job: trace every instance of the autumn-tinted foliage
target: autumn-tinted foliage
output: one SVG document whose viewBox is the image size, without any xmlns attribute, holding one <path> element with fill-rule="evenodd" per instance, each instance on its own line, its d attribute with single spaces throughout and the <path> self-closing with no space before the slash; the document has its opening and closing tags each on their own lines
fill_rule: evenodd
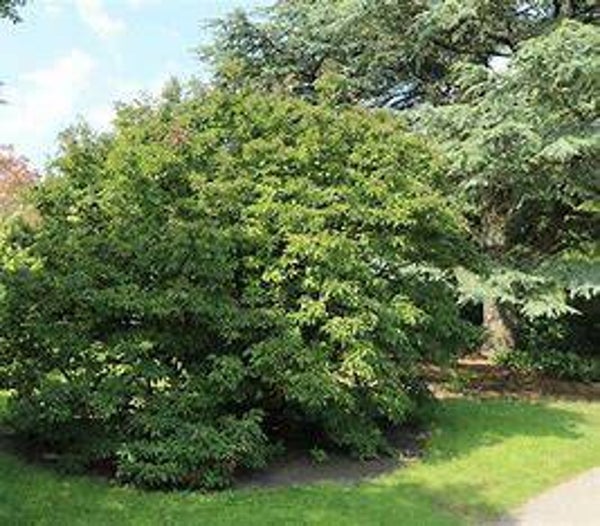
<svg viewBox="0 0 600 526">
<path fill-rule="evenodd" d="M 1 323 L 1 355 L 16 393 L 11 402 L 12 423 L 21 434 L 49 445 L 76 460 L 114 462 L 119 479 L 150 487 L 217 487 L 227 484 L 237 469 L 263 466 L 286 428 L 312 430 L 315 445 L 335 444 L 362 456 L 385 450 L 384 430 L 411 417 L 425 394 L 417 379 L 417 364 L 423 356 L 438 356 L 464 345 L 465 331 L 442 273 L 460 262 L 467 252 L 458 215 L 436 191 L 437 163 L 425 141 L 407 134 L 395 116 L 358 110 L 336 111 L 291 100 L 212 94 L 181 99 L 176 88 L 158 105 L 133 105 L 120 110 L 115 136 L 95 136 L 84 129 L 66 135 L 56 174 L 45 181 L 35 198 L 42 218 L 37 228 L 14 232 L 11 250 L 5 249 L 4 306 Z"/>
<path fill-rule="evenodd" d="M 23 209 L 23 193 L 34 184 L 36 177 L 35 172 L 30 168 L 25 159 L 17 156 L 11 148 L 5 147 L 0 147 L 0 218 L 5 218 Z"/>
</svg>

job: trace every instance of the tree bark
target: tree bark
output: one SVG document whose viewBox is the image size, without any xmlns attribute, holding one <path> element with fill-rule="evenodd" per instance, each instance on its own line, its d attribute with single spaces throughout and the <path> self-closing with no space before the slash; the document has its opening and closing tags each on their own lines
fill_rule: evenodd
<svg viewBox="0 0 600 526">
<path fill-rule="evenodd" d="M 486 338 L 480 350 L 481 354 L 488 358 L 495 358 L 500 352 L 514 350 L 515 341 L 512 326 L 506 314 L 498 303 L 493 300 L 486 300 L 483 305 L 483 326 L 486 331 Z"/>
<path fill-rule="evenodd" d="M 574 16 L 574 9 L 573 0 L 564 0 L 562 3 L 561 15 L 566 18 L 570 18 Z"/>
<path fill-rule="evenodd" d="M 485 340 L 480 350 L 481 354 L 492 359 L 497 353 L 514 349 L 515 343 L 513 328 L 506 311 L 495 299 L 485 299 L 483 306 L 483 327 L 486 331 Z M 491 207 L 484 212 L 482 219 L 483 237 L 482 241 L 487 252 L 497 260 L 502 260 L 507 248 L 506 231 L 507 213 Z"/>
<path fill-rule="evenodd" d="M 569 18 L 573 17 L 575 9 L 574 10 L 573 0 L 554 0 L 553 4 L 554 18 Z"/>
</svg>

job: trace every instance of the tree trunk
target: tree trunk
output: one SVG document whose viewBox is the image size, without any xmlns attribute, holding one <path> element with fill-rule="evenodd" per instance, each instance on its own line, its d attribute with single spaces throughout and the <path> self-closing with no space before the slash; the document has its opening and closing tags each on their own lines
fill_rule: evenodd
<svg viewBox="0 0 600 526">
<path fill-rule="evenodd" d="M 566 18 L 570 18 L 573 17 L 574 13 L 574 9 L 573 0 L 564 0 L 562 3 L 561 15 Z"/>
<path fill-rule="evenodd" d="M 479 351 L 486 357 L 491 358 L 500 352 L 513 350 L 515 343 L 512 326 L 506 312 L 495 299 L 485 299 L 483 306 L 483 326 L 486 331 L 485 341 Z M 506 221 L 507 214 L 491 207 L 484 212 L 482 219 L 483 235 L 483 243 L 487 252 L 500 262 L 506 252 Z"/>
<path fill-rule="evenodd" d="M 492 300 L 485 300 L 483 307 L 483 326 L 486 331 L 486 339 L 481 348 L 480 351 L 486 358 L 494 358 L 499 352 L 513 350 L 515 342 L 513 331 L 511 324 L 508 318 L 496 301 Z"/>
<path fill-rule="evenodd" d="M 553 4 L 553 17 L 557 19 L 560 18 L 573 18 L 575 10 L 574 7 L 573 0 L 554 0 Z"/>
</svg>

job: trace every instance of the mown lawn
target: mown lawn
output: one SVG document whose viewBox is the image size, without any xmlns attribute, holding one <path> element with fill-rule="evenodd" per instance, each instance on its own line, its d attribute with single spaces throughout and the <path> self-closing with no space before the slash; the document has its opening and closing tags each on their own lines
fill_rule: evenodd
<svg viewBox="0 0 600 526">
<path fill-rule="evenodd" d="M 28 525 L 227 525 L 396 525 L 440 526 L 476 523 L 510 509 L 545 489 L 573 475 L 600 464 L 600 403 L 570 402 L 565 401 L 536 403 L 522 401 L 458 399 L 443 402 L 434 432 L 424 460 L 373 481 L 354 485 L 319 484 L 314 486 L 269 490 L 247 490 L 213 495 L 148 493 L 116 487 L 86 478 L 64 477 L 44 469 L 28 465 L 8 454 L 0 452 L 0 523 L 13 526 Z"/>
</svg>

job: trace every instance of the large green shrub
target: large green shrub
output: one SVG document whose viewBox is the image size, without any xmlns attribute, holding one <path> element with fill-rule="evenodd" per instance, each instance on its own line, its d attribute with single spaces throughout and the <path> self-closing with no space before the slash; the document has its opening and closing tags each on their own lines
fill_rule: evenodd
<svg viewBox="0 0 600 526">
<path fill-rule="evenodd" d="M 466 259 L 462 226 L 451 206 L 436 191 L 436 158 L 422 140 L 407 134 L 395 116 L 358 110 L 337 111 L 292 100 L 215 93 L 184 97 L 174 87 L 160 103 L 135 103 L 120 110 L 114 135 L 95 136 L 83 127 L 63 136 L 63 152 L 35 197 L 41 218 L 37 227 L 13 232 L 4 250 L 4 305 L 1 322 L 1 355 L 16 394 L 10 408 L 15 429 L 79 461 L 113 463 L 120 479 L 149 487 L 217 487 L 227 484 L 236 470 L 263 466 L 284 431 L 300 427 L 313 432 L 314 446 L 335 444 L 360 455 L 373 455 L 385 448 L 385 427 L 404 422 L 417 408 L 424 393 L 416 374 L 421 357 L 442 355 L 462 346 L 466 332 L 459 319 L 453 295 L 441 273 Z"/>
</svg>

